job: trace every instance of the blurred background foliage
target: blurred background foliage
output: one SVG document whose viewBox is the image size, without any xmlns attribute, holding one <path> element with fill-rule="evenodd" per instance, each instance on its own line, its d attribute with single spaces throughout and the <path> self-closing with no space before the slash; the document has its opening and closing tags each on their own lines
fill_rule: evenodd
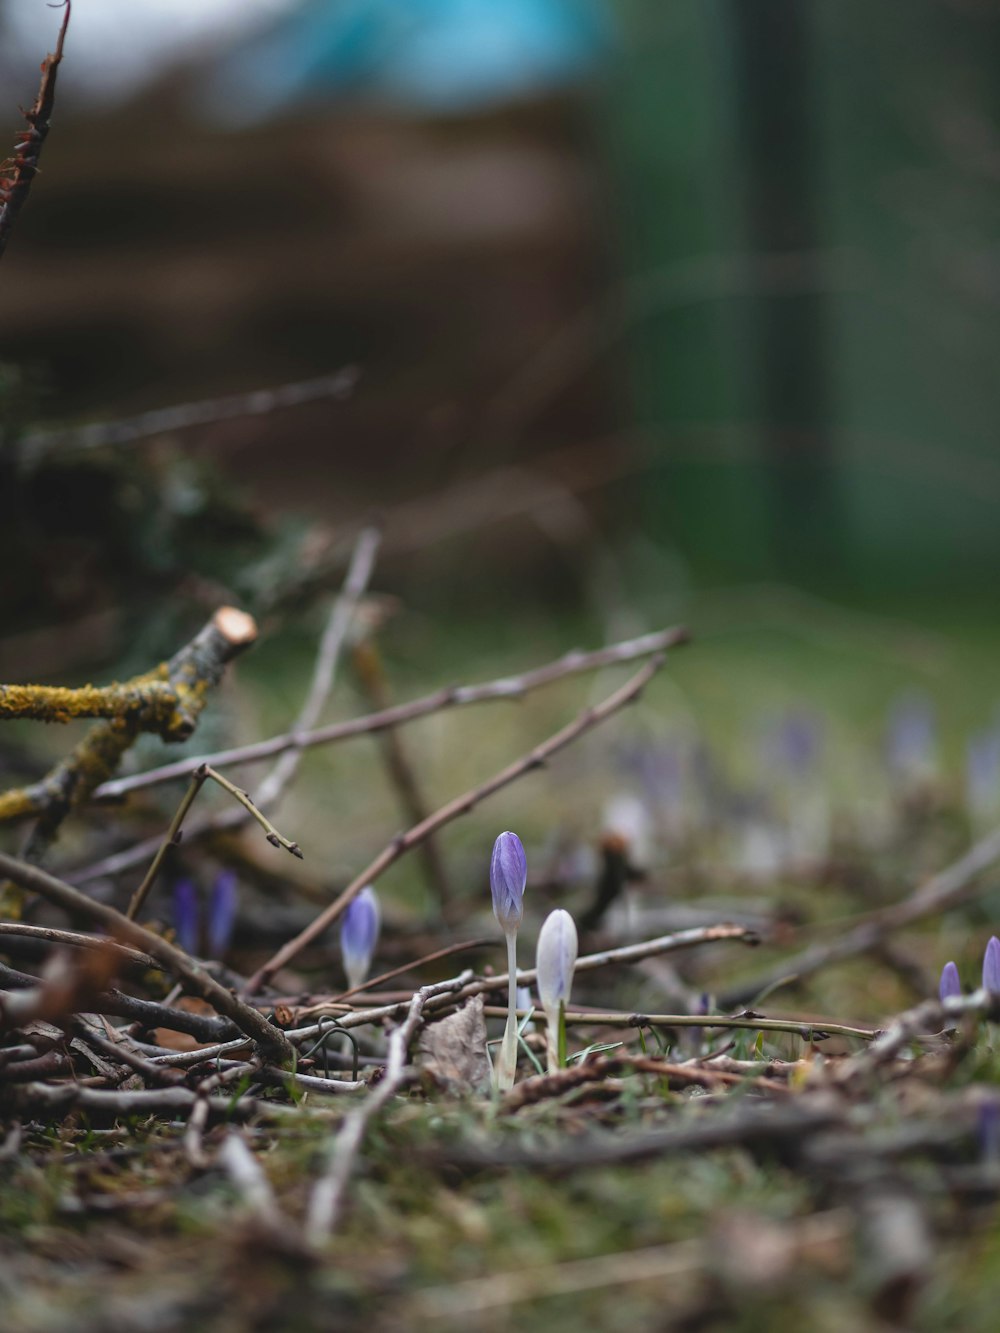
<svg viewBox="0 0 1000 1333">
<path fill-rule="evenodd" d="M 639 731 L 666 731 L 690 756 L 706 736 L 751 785 L 770 782 L 755 739 L 805 709 L 826 739 L 813 756 L 832 788 L 861 808 L 891 778 L 890 737 L 903 699 L 921 697 L 934 721 L 919 765 L 963 804 L 989 754 L 995 721 L 997 506 L 998 105 L 993 75 L 1000 15 L 976 0 L 808 5 L 792 0 L 517 0 L 381 0 L 152 3 L 94 0 L 74 10 L 55 123 L 40 176 L 1 269 L 0 524 L 0 676 L 68 680 L 135 669 L 172 648 L 223 598 L 262 614 L 271 637 L 239 669 L 248 691 L 220 735 L 285 726 L 307 678 L 323 597 L 338 584 L 357 525 L 376 512 L 386 531 L 377 584 L 399 600 L 382 638 L 398 695 L 437 680 L 524 666 L 563 649 L 687 618 L 700 641 L 652 697 Z M 351 394 L 99 446 L 73 427 L 331 373 L 349 365 L 360 374 Z M 42 2 L 0 2 L 0 87 L 11 139 L 58 19 Z M 469 725 L 441 721 L 426 755 L 432 792 L 448 795 L 464 772 L 450 747 Z M 478 769 L 502 740 L 477 727 Z"/>
</svg>

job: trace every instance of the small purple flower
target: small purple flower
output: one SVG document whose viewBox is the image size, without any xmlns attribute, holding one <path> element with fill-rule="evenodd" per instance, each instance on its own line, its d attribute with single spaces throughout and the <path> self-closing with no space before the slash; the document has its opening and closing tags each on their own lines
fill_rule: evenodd
<svg viewBox="0 0 1000 1333">
<path fill-rule="evenodd" d="M 984 956 L 982 979 L 983 988 L 989 992 L 1000 993 L 1000 939 L 993 935 L 987 944 Z"/>
<path fill-rule="evenodd" d="M 935 715 L 930 700 L 919 691 L 911 691 L 898 698 L 890 709 L 886 740 L 886 757 L 890 771 L 898 778 L 905 780 L 926 776 L 929 770 L 933 770 L 936 733 Z"/>
<path fill-rule="evenodd" d="M 563 909 L 556 909 L 548 915 L 539 934 L 536 953 L 537 987 L 541 1005 L 547 1012 L 553 1008 L 557 1013 L 559 1005 L 569 1000 L 578 951 L 577 929 L 570 913 Z"/>
<path fill-rule="evenodd" d="M 1000 1160 L 1000 1102 L 995 1097 L 991 1097 L 979 1106 L 977 1120 L 977 1134 L 981 1156 L 984 1163 L 993 1166 Z"/>
<path fill-rule="evenodd" d="M 1000 793 L 1000 728 L 994 727 L 989 730 L 978 733 L 969 738 L 966 747 L 966 791 L 968 804 L 975 814 L 986 814 L 992 810 Z"/>
<path fill-rule="evenodd" d="M 808 775 L 818 764 L 822 746 L 821 723 L 815 715 L 804 709 L 786 711 L 770 721 L 763 738 L 763 757 L 770 767 L 794 779 Z"/>
<path fill-rule="evenodd" d="M 944 966 L 942 970 L 939 987 L 939 996 L 942 1001 L 962 995 L 961 983 L 957 966 L 953 961 L 949 961 Z"/>
<path fill-rule="evenodd" d="M 351 902 L 345 911 L 341 925 L 340 942 L 344 968 L 350 990 L 360 986 L 367 977 L 380 931 L 380 911 L 377 897 L 372 886 L 366 886 Z"/>
<path fill-rule="evenodd" d="M 238 903 L 237 875 L 230 871 L 222 871 L 216 877 L 211 890 L 208 908 L 208 921 L 207 926 L 209 955 L 218 960 L 224 956 L 228 949 L 236 919 Z"/>
<path fill-rule="evenodd" d="M 189 878 L 175 882 L 173 893 L 173 915 L 176 938 L 178 946 L 189 954 L 196 954 L 199 946 L 199 899 L 195 884 Z"/>
<path fill-rule="evenodd" d="M 506 831 L 499 835 L 495 842 L 491 859 L 490 880 L 494 913 L 504 932 L 515 931 L 521 922 L 523 911 L 523 896 L 526 884 L 527 868 L 526 855 L 520 839 L 514 832 Z"/>
</svg>

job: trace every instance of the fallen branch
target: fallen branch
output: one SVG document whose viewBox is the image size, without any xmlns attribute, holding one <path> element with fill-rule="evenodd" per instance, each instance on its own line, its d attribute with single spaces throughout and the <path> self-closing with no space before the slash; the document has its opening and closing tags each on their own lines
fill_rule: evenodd
<svg viewBox="0 0 1000 1333">
<path fill-rule="evenodd" d="M 70 810 L 88 799 L 96 787 L 110 776 L 141 731 L 153 731 L 169 742 L 189 738 L 207 701 L 210 689 L 218 683 L 227 664 L 254 642 L 258 630 L 252 617 L 233 607 L 222 607 L 192 641 L 166 663 L 126 686 L 107 687 L 124 710 L 93 727 L 81 743 L 40 782 L 0 795 L 0 821 L 40 815 L 24 854 L 30 860 L 38 860 Z M 6 687 L 0 698 L 0 716 L 30 716 L 23 699 L 42 689 L 41 717 L 52 701 L 42 686 Z M 121 691 L 138 691 L 134 708 L 124 707 Z M 89 686 L 84 695 L 88 708 L 91 702 Z M 72 705 L 65 703 L 72 717 Z"/>
</svg>

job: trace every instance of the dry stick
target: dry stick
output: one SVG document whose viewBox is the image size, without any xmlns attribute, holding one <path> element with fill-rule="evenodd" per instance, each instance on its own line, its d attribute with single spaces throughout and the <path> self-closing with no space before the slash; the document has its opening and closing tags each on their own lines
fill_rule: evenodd
<svg viewBox="0 0 1000 1333">
<path fill-rule="evenodd" d="M 225 1171 L 248 1212 L 268 1230 L 280 1231 L 287 1237 L 290 1233 L 290 1223 L 282 1214 L 265 1173 L 242 1137 L 234 1131 L 230 1131 L 217 1154 L 217 1162 Z"/>
<path fill-rule="evenodd" d="M 743 926 L 723 924 L 709 927 L 694 928 L 634 945 L 624 946 L 584 956 L 577 960 L 575 972 L 586 971 L 622 962 L 627 963 L 689 947 L 728 940 L 757 944 L 757 935 Z M 352 1011 L 335 1001 L 297 1011 L 297 1018 L 321 1012 L 339 1012 L 342 1008 L 348 1011 L 337 1019 L 339 1025 L 346 1028 L 399 1017 L 405 1012 L 406 1001 L 399 1001 L 379 1007 Z M 508 972 L 493 977 L 473 979 L 456 991 L 452 980 L 453 993 L 430 999 L 427 1007 L 436 1013 L 442 1008 L 460 1004 L 476 995 L 508 988 Z M 528 986 L 537 979 L 536 969 L 517 971 L 517 985 Z M 290 1037 L 300 1039 L 319 1032 L 318 1026 L 290 1031 Z"/>
<path fill-rule="evenodd" d="M 406 1019 L 391 1035 L 385 1072 L 374 1090 L 361 1105 L 350 1111 L 329 1147 L 327 1167 L 317 1181 L 310 1199 L 306 1231 L 307 1242 L 317 1248 L 326 1241 L 336 1225 L 344 1192 L 369 1123 L 401 1087 L 405 1077 L 408 1046 L 420 1023 L 425 1002 L 434 991 L 435 987 L 423 987 L 415 993 L 410 1003 Z"/>
<path fill-rule="evenodd" d="M 222 775 L 205 764 L 205 776 L 213 780 L 225 790 L 243 807 L 247 814 L 261 826 L 265 833 L 267 841 L 273 846 L 283 848 L 298 859 L 303 859 L 303 853 L 298 843 L 288 839 L 277 831 L 247 792 L 237 787 Z"/>
<path fill-rule="evenodd" d="M 707 1017 L 687 1014 L 678 1015 L 588 1011 L 566 1011 L 565 1020 L 567 1025 L 588 1025 L 625 1028 L 665 1028 L 680 1027 L 730 1029 L 743 1029 L 789 1033 L 808 1041 L 820 1040 L 833 1036 L 853 1037 L 871 1041 L 880 1035 L 880 1029 L 860 1028 L 836 1023 L 812 1022 L 769 1018 L 762 1015 L 748 1015 Z M 505 1017 L 506 1010 L 499 1006 L 485 1006 L 485 1016 Z M 534 1021 L 547 1021 L 544 1012 L 538 1010 L 534 1012 Z M 518 1011 L 522 1018 L 529 1010 Z"/>
<path fill-rule="evenodd" d="M 18 135 L 12 167 L 0 174 L 0 258 L 4 253 L 10 233 L 38 172 L 38 163 L 44 142 L 50 127 L 49 123 L 54 107 L 57 71 L 63 55 L 63 47 L 71 12 L 70 0 L 65 0 L 65 9 L 55 52 L 47 55 L 41 66 L 42 77 L 35 103 L 25 115 L 29 128 Z"/>
<path fill-rule="evenodd" d="M 128 906 L 126 914 L 129 919 L 135 919 L 151 890 L 168 849 L 179 842 L 183 821 L 207 778 L 207 768 L 203 765 L 192 774 L 190 785 L 175 813 L 166 834 L 159 847 L 142 881 L 133 894 Z"/>
<path fill-rule="evenodd" d="M 379 531 L 372 526 L 362 530 L 356 541 L 342 589 L 333 605 L 321 639 L 309 692 L 290 734 L 292 743 L 258 787 L 258 802 L 266 807 L 276 800 L 298 771 L 303 745 L 299 737 L 315 728 L 334 683 L 339 660 L 351 629 L 358 603 L 370 581 L 381 539 Z M 214 770 L 219 766 L 208 760 Z"/>
<path fill-rule="evenodd" d="M 0 852 L 0 873 L 27 890 L 34 892 L 67 911 L 98 921 L 117 936 L 149 954 L 257 1042 L 262 1052 L 271 1060 L 280 1064 L 290 1064 L 294 1058 L 294 1049 L 286 1036 L 258 1012 L 212 978 L 199 964 L 180 949 L 140 926 L 110 906 L 93 900 L 41 869 Z"/>
<path fill-rule="evenodd" d="M 431 834 L 455 818 L 470 811 L 483 800 L 527 773 L 544 765 L 549 758 L 638 696 L 666 659 L 662 652 L 643 666 L 627 683 L 597 706 L 587 709 L 563 729 L 483 784 L 464 793 L 403 834 L 396 837 L 353 882 L 308 926 L 284 946 L 254 974 L 247 984 L 247 993 L 254 994 L 280 968 L 284 966 L 334 922 L 365 885 L 373 882 L 392 864 Z"/>
<path fill-rule="evenodd" d="M 257 743 L 188 759 L 125 778 L 104 782 L 94 793 L 95 799 L 119 799 L 131 792 L 179 779 L 188 779 L 200 763 L 208 763 L 217 769 L 240 763 L 260 762 L 293 749 L 306 749 L 384 730 L 451 708 L 501 700 L 520 700 L 529 692 L 563 678 L 624 664 L 682 645 L 690 639 L 687 629 L 677 626 L 589 652 L 575 650 L 550 663 L 515 676 L 503 677 L 476 685 L 446 687 L 414 701 L 392 707 L 370 715 L 332 724 L 309 732 L 288 733 Z"/>
<path fill-rule="evenodd" d="M 308 380 L 289 383 L 273 388 L 157 409 L 116 421 L 92 423 L 86 426 L 30 432 L 21 440 L 21 447 L 32 462 L 50 452 L 65 449 L 94 449 L 120 445 L 170 432 L 235 419 L 255 416 L 328 398 L 346 398 L 353 389 L 359 377 L 357 367 L 348 366 L 334 373 Z"/>
<path fill-rule="evenodd" d="M 975 892 L 974 878 L 1000 858 L 1000 830 L 996 830 L 973 846 L 963 857 L 924 883 L 915 893 L 898 903 L 879 911 L 832 939 L 815 944 L 770 969 L 732 987 L 719 998 L 720 1007 L 728 1008 L 749 1002 L 758 994 L 785 981 L 811 975 L 826 966 L 871 950 L 895 931 L 925 917 L 940 913 L 954 906 Z"/>
<path fill-rule="evenodd" d="M 382 754 L 388 775 L 400 798 L 404 816 L 410 823 L 420 823 L 430 812 L 422 793 L 419 781 L 399 732 L 395 727 L 380 732 Z M 391 706 L 387 676 L 377 644 L 372 634 L 356 644 L 352 656 L 354 672 L 370 707 L 382 711 Z M 445 922 L 449 921 L 454 897 L 444 860 L 436 839 L 429 836 L 420 849 L 430 887 L 436 893 Z"/>
<path fill-rule="evenodd" d="M 496 942 L 493 937 L 482 937 L 460 942 L 441 948 L 396 968 L 371 978 L 356 986 L 333 997 L 335 1001 L 341 1002 L 403 974 L 416 971 L 426 965 L 456 954 L 493 946 Z M 300 1017 L 303 1011 L 299 1011 Z"/>
<path fill-rule="evenodd" d="M 106 950 L 133 967 L 148 970 L 159 966 L 154 959 L 147 954 L 117 944 L 104 937 L 17 922 L 1 921 L 0 926 L 0 937 L 21 938 L 57 945 Z"/>
<path fill-rule="evenodd" d="M 183 821 L 205 781 L 211 779 L 229 793 L 263 828 L 268 842 L 273 846 L 282 847 L 301 860 L 303 854 L 298 844 L 282 836 L 259 810 L 248 793 L 237 787 L 220 774 L 204 764 L 193 774 L 190 786 L 181 802 L 168 830 L 143 880 L 132 896 L 126 914 L 129 919 L 135 919 L 151 890 L 168 849 L 180 841 Z"/>
</svg>

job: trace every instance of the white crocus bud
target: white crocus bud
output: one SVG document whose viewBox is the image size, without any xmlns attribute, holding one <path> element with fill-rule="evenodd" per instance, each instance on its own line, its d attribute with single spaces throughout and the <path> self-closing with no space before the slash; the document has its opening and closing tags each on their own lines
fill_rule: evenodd
<svg viewBox="0 0 1000 1333">
<path fill-rule="evenodd" d="M 540 1002 L 546 1016 L 548 1066 L 550 1074 L 560 1067 L 560 1033 L 563 1026 L 563 1012 L 570 996 L 578 949 L 577 930 L 572 916 L 565 909 L 556 909 L 546 918 L 538 938 L 536 955 L 537 985 Z"/>
</svg>

